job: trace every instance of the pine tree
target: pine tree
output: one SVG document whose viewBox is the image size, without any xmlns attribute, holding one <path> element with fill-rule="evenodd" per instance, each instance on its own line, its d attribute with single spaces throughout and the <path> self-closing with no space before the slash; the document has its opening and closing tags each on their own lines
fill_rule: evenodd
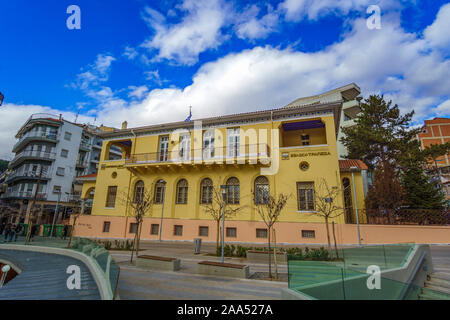
<svg viewBox="0 0 450 320">
<path fill-rule="evenodd" d="M 421 129 L 411 129 L 410 124 L 414 111 L 401 116 L 398 105 L 392 105 L 392 101 L 385 101 L 383 96 L 373 95 L 361 103 L 361 112 L 355 120 L 355 126 L 344 128 L 342 130 L 345 135 L 340 141 L 348 148 L 348 154 L 347 158 L 354 159 L 360 159 L 368 165 L 373 170 L 378 163 L 384 163 L 394 160 L 398 161 L 402 156 L 405 150 L 411 147 L 411 142 Z"/>
</svg>

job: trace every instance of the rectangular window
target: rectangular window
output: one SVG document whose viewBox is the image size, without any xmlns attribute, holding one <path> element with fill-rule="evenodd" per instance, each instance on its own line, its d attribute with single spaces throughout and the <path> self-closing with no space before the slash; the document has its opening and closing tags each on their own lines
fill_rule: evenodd
<svg viewBox="0 0 450 320">
<path fill-rule="evenodd" d="M 302 145 L 310 145 L 310 136 L 307 134 L 302 134 L 301 137 Z"/>
<path fill-rule="evenodd" d="M 103 225 L 103 232 L 105 233 L 109 233 L 110 229 L 110 224 L 112 224 L 108 221 L 105 221 Z"/>
<path fill-rule="evenodd" d="M 206 226 L 200 226 L 199 229 L 199 236 L 203 236 L 207 237 L 209 232 L 209 228 Z"/>
<path fill-rule="evenodd" d="M 182 236 L 183 226 L 181 225 L 175 225 L 174 228 L 174 235 L 177 236 Z"/>
<path fill-rule="evenodd" d="M 56 173 L 56 175 L 60 176 L 64 176 L 65 170 L 65 168 L 63 167 L 58 167 Z"/>
<path fill-rule="evenodd" d="M 114 208 L 115 206 L 115 202 L 117 191 L 117 186 L 109 186 L 108 189 L 107 193 L 107 197 L 105 206 L 109 208 Z"/>
<path fill-rule="evenodd" d="M 64 139 L 68 141 L 72 140 L 71 139 L 72 133 L 66 131 L 64 135 Z"/>
<path fill-rule="evenodd" d="M 297 182 L 297 188 L 298 206 L 298 210 L 301 211 L 312 211 L 315 209 L 314 202 L 314 183 L 312 182 Z"/>
<path fill-rule="evenodd" d="M 61 157 L 67 158 L 68 157 L 68 153 L 69 151 L 65 149 L 62 149 L 61 152 Z"/>
<path fill-rule="evenodd" d="M 135 234 L 137 231 L 138 224 L 136 223 L 130 223 L 129 232 L 130 233 Z"/>
<path fill-rule="evenodd" d="M 259 238 L 267 238 L 267 229 L 256 229 L 256 237 Z"/>
<path fill-rule="evenodd" d="M 234 227 L 227 227 L 226 230 L 226 237 L 235 238 L 236 238 L 237 233 L 237 229 Z"/>
<path fill-rule="evenodd" d="M 150 233 L 152 235 L 158 235 L 159 233 L 159 224 L 151 224 L 151 228 Z"/>
<path fill-rule="evenodd" d="M 56 194 L 61 193 L 61 186 L 59 186 L 55 185 L 53 188 L 53 193 L 54 193 Z"/>
<path fill-rule="evenodd" d="M 315 231 L 313 230 L 304 230 L 300 231 L 302 232 L 302 238 L 315 238 Z"/>
</svg>

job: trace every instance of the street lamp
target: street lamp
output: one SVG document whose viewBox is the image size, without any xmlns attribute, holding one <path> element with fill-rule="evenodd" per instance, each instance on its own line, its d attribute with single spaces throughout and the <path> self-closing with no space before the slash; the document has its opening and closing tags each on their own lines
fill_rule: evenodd
<svg viewBox="0 0 450 320">
<path fill-rule="evenodd" d="M 159 235 L 159 239 L 160 243 L 162 241 L 161 236 L 162 238 L 162 234 L 163 216 L 164 209 L 165 193 L 165 188 L 166 182 L 160 180 L 159 182 L 163 184 L 162 189 L 162 196 L 161 194 L 162 200 L 162 206 L 161 217 L 160 228 Z"/>
<path fill-rule="evenodd" d="M 223 204 L 222 223 L 222 238 L 221 257 L 221 262 L 224 263 L 224 239 L 225 231 L 224 233 L 225 223 L 225 213 L 226 199 L 227 189 L 227 185 L 221 185 L 220 188 L 221 188 Z"/>
<path fill-rule="evenodd" d="M 360 247 L 362 246 L 361 243 L 360 231 L 359 222 L 358 203 L 357 205 L 356 190 L 355 185 L 354 172 L 358 170 L 356 166 L 353 166 L 349 168 L 352 174 L 353 191 L 355 204 L 356 214 L 357 225 L 358 237 L 358 243 Z"/>
</svg>

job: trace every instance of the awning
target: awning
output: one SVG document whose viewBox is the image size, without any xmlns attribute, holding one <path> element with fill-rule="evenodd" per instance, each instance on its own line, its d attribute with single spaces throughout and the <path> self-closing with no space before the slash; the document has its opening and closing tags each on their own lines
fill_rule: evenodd
<svg viewBox="0 0 450 320">
<path fill-rule="evenodd" d="M 304 130 L 305 129 L 324 128 L 325 124 L 320 120 L 311 120 L 309 121 L 303 121 L 287 123 L 282 124 L 282 127 L 284 131 Z"/>
</svg>

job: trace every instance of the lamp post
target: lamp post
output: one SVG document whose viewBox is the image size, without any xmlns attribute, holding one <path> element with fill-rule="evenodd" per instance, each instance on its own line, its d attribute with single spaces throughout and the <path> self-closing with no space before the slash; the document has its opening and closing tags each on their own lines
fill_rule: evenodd
<svg viewBox="0 0 450 320">
<path fill-rule="evenodd" d="M 59 203 L 61 195 L 61 190 L 58 194 L 58 198 L 54 213 L 54 215 L 52 225 L 50 236 L 53 237 L 53 233 L 54 229 L 55 221 L 58 210 Z"/>
<path fill-rule="evenodd" d="M 357 167 L 355 166 L 349 167 L 352 174 L 353 191 L 355 204 L 356 216 L 357 224 L 358 238 L 358 242 L 360 248 L 361 246 L 361 239 L 360 235 L 359 218 L 358 207 L 356 195 L 355 181 L 354 176 L 354 172 L 357 171 Z"/>
<path fill-rule="evenodd" d="M 224 263 L 224 239 L 225 231 L 224 233 L 225 223 L 225 214 L 226 198 L 227 186 L 225 185 L 221 185 L 222 198 L 223 202 L 222 224 L 222 237 L 221 256 L 221 262 Z"/>
<path fill-rule="evenodd" d="M 162 241 L 161 236 L 162 238 L 162 234 L 163 216 L 164 209 L 165 195 L 165 181 L 160 181 L 163 183 L 162 190 L 162 206 L 161 217 L 160 228 L 159 235 L 159 239 L 160 243 Z"/>
</svg>

